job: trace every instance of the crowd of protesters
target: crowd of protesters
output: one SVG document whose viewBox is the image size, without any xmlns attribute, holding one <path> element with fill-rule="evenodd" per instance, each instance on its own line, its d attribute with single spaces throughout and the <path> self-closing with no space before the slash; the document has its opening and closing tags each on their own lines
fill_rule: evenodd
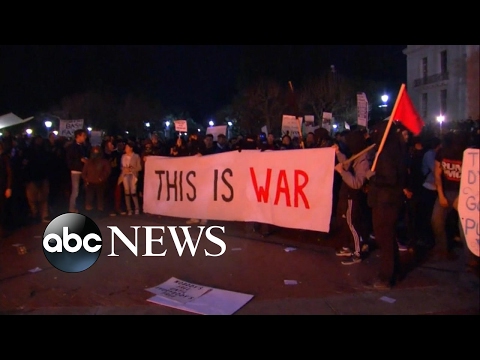
<svg viewBox="0 0 480 360">
<path fill-rule="evenodd" d="M 71 139 L 55 136 L 52 132 L 46 139 L 39 135 L 14 137 L 7 133 L 0 139 L 0 236 L 7 236 L 21 226 L 42 222 L 48 223 L 54 215 L 66 212 L 97 212 L 112 216 L 141 215 L 143 202 L 144 166 L 147 156 L 204 156 L 245 149 L 264 151 L 288 150 L 330 147 L 335 149 L 335 173 L 334 177 L 331 231 L 338 240 L 336 255 L 342 258 L 344 265 L 358 264 L 372 251 L 381 250 L 382 257 L 377 280 L 371 285 L 379 289 L 392 287 L 399 275 L 399 251 L 422 248 L 446 259 L 452 259 L 455 247 L 465 245 L 456 207 L 461 178 L 451 171 L 461 163 L 464 150 L 468 147 L 478 147 L 480 132 L 478 125 L 472 128 L 446 132 L 441 138 L 434 136 L 413 136 L 407 129 L 396 123 L 390 128 L 385 147 L 376 159 L 375 154 L 386 129 L 386 120 L 368 130 L 355 128 L 336 133 L 333 137 L 323 127 L 307 134 L 303 139 L 287 134 L 278 139 L 271 133 L 229 139 L 221 133 L 216 140 L 210 133 L 201 138 L 196 134 L 167 141 L 155 134 L 146 139 L 105 136 L 101 144 L 92 146 L 86 130 L 78 129 Z M 251 223 L 251 230 L 266 236 L 272 232 L 272 225 Z M 467 266 L 478 270 L 478 258 L 469 253 Z M 345 161 L 373 144 L 378 144 L 351 162 Z M 188 219 L 187 224 L 206 224 L 209 219 Z M 374 161 L 377 167 L 371 171 Z"/>
</svg>

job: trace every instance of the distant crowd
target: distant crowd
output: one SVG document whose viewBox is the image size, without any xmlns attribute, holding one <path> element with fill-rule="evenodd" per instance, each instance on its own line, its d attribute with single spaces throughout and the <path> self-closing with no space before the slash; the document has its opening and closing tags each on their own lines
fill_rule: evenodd
<svg viewBox="0 0 480 360">
<path fill-rule="evenodd" d="M 20 227 L 41 222 L 49 223 L 53 215 L 68 212 L 88 213 L 94 211 L 112 216 L 134 216 L 142 213 L 143 200 L 144 166 L 147 156 L 210 156 L 227 151 L 256 150 L 261 151 L 299 150 L 322 147 L 334 147 L 336 155 L 332 211 L 332 232 L 338 240 L 337 254 L 345 265 L 359 264 L 371 251 L 380 250 L 383 258 L 378 277 L 373 286 L 380 288 L 393 286 L 398 275 L 398 252 L 421 247 L 441 257 L 450 258 L 454 247 L 464 245 L 455 202 L 458 198 L 460 182 L 450 171 L 462 161 L 463 151 L 468 147 L 478 147 L 480 132 L 478 125 L 467 130 L 450 131 L 440 138 L 433 136 L 414 136 L 399 124 L 392 125 L 383 150 L 375 161 L 376 152 L 386 129 L 387 120 L 367 131 L 363 129 L 351 129 L 331 135 L 327 130 L 320 128 L 302 138 L 285 135 L 279 138 L 270 133 L 228 139 L 222 133 L 215 139 L 210 133 L 202 137 L 195 134 L 166 141 L 155 134 L 146 139 L 105 136 L 101 144 L 91 145 L 87 130 L 78 129 L 71 140 L 51 134 L 46 138 L 39 136 L 13 136 L 5 132 L 0 139 L 0 236 L 6 237 Z M 254 223 L 251 229 L 267 237 L 272 230 L 271 225 Z M 349 163 L 345 160 L 363 151 L 371 144 L 377 145 Z M 478 258 L 469 255 L 468 266 L 478 269 Z M 209 219 L 188 219 L 187 224 L 206 224 Z M 377 167 L 371 171 L 374 161 Z"/>
</svg>

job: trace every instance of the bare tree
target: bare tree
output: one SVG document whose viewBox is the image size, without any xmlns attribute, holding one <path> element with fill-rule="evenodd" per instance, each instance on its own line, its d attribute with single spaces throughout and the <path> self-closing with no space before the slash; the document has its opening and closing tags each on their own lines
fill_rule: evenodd
<svg viewBox="0 0 480 360">
<path fill-rule="evenodd" d="M 234 108 L 239 112 L 238 125 L 253 133 L 258 133 L 261 127 L 265 125 L 270 129 L 277 127 L 281 122 L 282 114 L 285 107 L 285 91 L 276 81 L 262 78 L 245 89 L 234 103 Z"/>
<path fill-rule="evenodd" d="M 322 119 L 323 112 L 332 112 L 335 117 L 351 118 L 356 104 L 356 92 L 354 87 L 350 81 L 345 77 L 333 71 L 328 71 L 305 82 L 297 96 L 297 100 L 303 113 L 307 114 L 312 113 L 318 119 Z"/>
</svg>

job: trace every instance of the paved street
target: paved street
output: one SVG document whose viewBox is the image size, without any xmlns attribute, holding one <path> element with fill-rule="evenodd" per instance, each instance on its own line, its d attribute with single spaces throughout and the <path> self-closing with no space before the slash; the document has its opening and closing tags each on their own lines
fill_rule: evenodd
<svg viewBox="0 0 480 360">
<path fill-rule="evenodd" d="M 401 252 L 402 265 L 409 270 L 405 278 L 392 290 L 381 292 L 366 289 L 362 283 L 374 276 L 373 266 L 379 258 L 375 251 L 359 265 L 343 266 L 335 255 L 333 240 L 325 234 L 276 227 L 270 236 L 263 238 L 248 230 L 244 223 L 210 221 L 208 225 L 225 226 L 226 234 L 214 233 L 227 244 L 227 251 L 218 258 L 204 256 L 202 249 L 206 248 L 212 253 L 218 253 L 219 247 L 202 237 L 196 255 L 192 257 L 188 250 L 179 258 L 171 236 L 165 233 L 163 246 L 153 247 L 156 254 L 167 250 L 165 257 L 141 257 L 145 252 L 144 238 L 139 235 L 139 250 L 137 258 L 118 238 L 115 243 L 115 252 L 119 257 L 109 257 L 111 250 L 110 231 L 106 226 L 118 226 L 133 242 L 134 232 L 129 226 L 185 225 L 185 219 L 145 215 L 92 218 L 103 233 L 103 246 L 100 258 L 92 267 L 81 273 L 64 273 L 51 266 L 43 253 L 42 236 L 47 224 L 30 225 L 20 229 L 0 243 L 0 314 L 143 314 L 188 315 L 193 313 L 147 302 L 152 295 L 144 289 L 161 284 L 172 277 L 210 287 L 253 295 L 252 299 L 237 311 L 234 315 L 287 314 L 323 315 L 378 314 L 406 315 L 423 314 L 452 314 L 479 315 L 479 276 L 465 271 L 463 249 L 456 249 L 458 259 L 451 261 L 435 262 L 411 252 Z M 23 244 L 28 251 L 24 254 L 18 254 L 17 244 Z M 284 280 L 296 280 L 297 285 L 285 285 Z M 28 271 L 38 267 L 42 270 L 36 272 Z M 293 252 L 284 250 L 293 246 Z"/>
</svg>

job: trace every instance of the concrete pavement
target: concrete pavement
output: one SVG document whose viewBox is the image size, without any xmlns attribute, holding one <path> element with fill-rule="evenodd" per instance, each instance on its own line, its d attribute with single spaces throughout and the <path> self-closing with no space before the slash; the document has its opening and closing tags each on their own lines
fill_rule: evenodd
<svg viewBox="0 0 480 360">
<path fill-rule="evenodd" d="M 244 223 L 211 221 L 207 225 L 225 226 L 226 234 L 221 237 L 227 245 L 226 253 L 217 258 L 205 257 L 202 249 L 193 256 L 187 251 L 179 258 L 170 235 L 164 235 L 164 245 L 154 252 L 168 251 L 166 257 L 141 257 L 145 250 L 141 236 L 139 240 L 139 256 L 135 256 L 119 241 L 115 241 L 115 251 L 119 257 L 109 257 L 111 250 L 110 232 L 107 226 L 116 225 L 126 234 L 134 234 L 130 226 L 172 225 L 185 225 L 185 219 L 140 215 L 115 217 L 92 217 L 102 231 L 104 243 L 101 256 L 95 264 L 84 272 L 72 274 L 62 272 L 51 266 L 44 255 L 41 240 L 46 224 L 31 225 L 18 230 L 12 236 L 0 242 L 0 314 L 74 314 L 109 315 L 120 314 L 143 315 L 187 315 L 193 313 L 147 302 L 152 295 L 144 289 L 160 284 L 173 277 L 201 285 L 254 295 L 252 299 L 237 311 L 236 315 L 286 314 L 311 315 L 393 315 L 450 314 L 476 315 L 480 313 L 479 276 L 465 271 L 463 249 L 455 249 L 458 256 L 456 260 L 435 261 L 410 252 L 401 252 L 402 264 L 410 269 L 405 278 L 388 292 L 366 290 L 362 283 L 374 277 L 374 265 L 379 259 L 376 251 L 360 264 L 344 266 L 335 255 L 333 240 L 325 234 L 290 229 L 276 228 L 273 234 L 264 238 L 248 231 Z M 16 244 L 23 244 L 28 251 L 24 255 L 18 254 Z M 298 285 L 284 285 L 286 279 L 296 280 Z M 210 253 L 218 252 L 218 246 L 214 245 Z M 42 270 L 34 273 L 28 271 L 37 267 Z M 288 247 L 294 247 L 294 251 L 284 251 Z"/>
</svg>

